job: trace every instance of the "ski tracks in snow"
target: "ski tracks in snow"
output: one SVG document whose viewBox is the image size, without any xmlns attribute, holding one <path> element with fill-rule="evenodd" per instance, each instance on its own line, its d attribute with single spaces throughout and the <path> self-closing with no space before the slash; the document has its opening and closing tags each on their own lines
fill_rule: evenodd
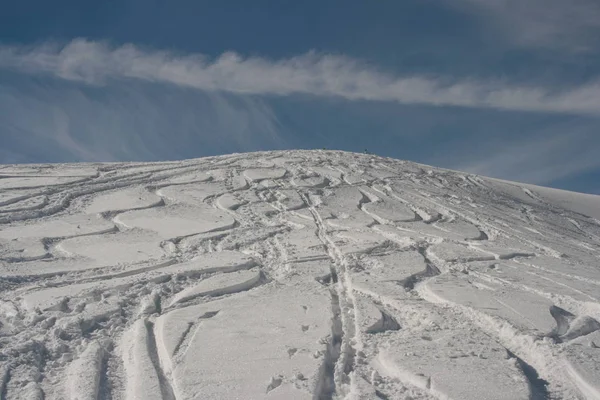
<svg viewBox="0 0 600 400">
<path fill-rule="evenodd" d="M 14 167 L 0 181 L 0 396 L 4 398 L 127 399 L 146 398 L 181 400 L 200 395 L 206 398 L 300 398 L 324 400 L 381 399 L 479 399 L 489 397 L 507 399 L 541 399 L 598 398 L 598 355 L 600 322 L 597 226 L 580 213 L 562 209 L 529 189 L 405 162 L 354 153 L 290 151 L 216 157 L 171 163 L 86 165 L 78 167 Z"/>
<path fill-rule="evenodd" d="M 355 319 L 353 315 L 355 308 L 350 278 L 347 270 L 348 266 L 348 261 L 328 234 L 322 218 L 306 194 L 299 193 L 312 215 L 317 229 L 316 233 L 325 248 L 331 260 L 331 274 L 333 286 L 331 290 L 332 304 L 332 332 L 326 358 L 321 371 L 322 376 L 321 381 L 317 386 L 315 395 L 320 400 L 330 400 L 334 393 L 340 396 L 344 396 L 350 391 L 351 383 L 351 376 L 354 366 L 356 351 L 354 347 L 359 340 L 356 336 Z"/>
</svg>

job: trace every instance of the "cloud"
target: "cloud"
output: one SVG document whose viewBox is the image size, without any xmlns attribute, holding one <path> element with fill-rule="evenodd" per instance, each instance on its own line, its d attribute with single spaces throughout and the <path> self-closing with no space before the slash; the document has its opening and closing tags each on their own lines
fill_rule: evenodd
<svg viewBox="0 0 600 400">
<path fill-rule="evenodd" d="M 500 81 L 453 80 L 448 78 L 434 78 L 419 76 L 397 76 L 382 71 L 368 64 L 344 56 L 309 53 L 286 59 L 272 60 L 256 57 L 243 57 L 230 51 L 213 60 L 201 54 L 186 55 L 162 51 L 140 49 L 133 45 L 112 47 L 104 43 L 77 39 L 64 46 L 48 45 L 23 47 L 7 46 L 0 47 L 0 67 L 30 74 L 47 74 L 67 80 L 102 86 L 114 80 L 130 79 L 169 84 L 215 92 L 226 92 L 242 95 L 259 95 L 282 96 L 297 94 L 336 97 L 352 100 L 391 101 L 406 104 L 422 104 L 436 106 L 453 106 L 524 111 L 594 115 L 600 115 L 600 82 L 596 81 L 583 86 L 560 90 L 550 87 L 533 87 L 513 85 Z"/>
<path fill-rule="evenodd" d="M 134 160 L 159 160 L 189 158 L 225 153 L 284 147 L 283 135 L 285 131 L 270 106 L 258 98 L 220 93 L 207 93 L 161 84 L 143 84 L 117 85 L 110 83 L 102 87 L 84 86 L 65 81 L 20 79 L 14 78 L 0 85 L 0 163 L 15 162 L 113 161 Z"/>
<path fill-rule="evenodd" d="M 586 122 L 584 123 L 565 123 L 559 126 L 547 127 L 541 132 L 530 132 L 527 138 L 513 138 L 508 141 L 491 140 L 487 145 L 487 149 L 472 154 L 469 161 L 459 161 L 453 164 L 452 168 L 477 174 L 524 182 L 544 185 L 588 171 L 600 168 L 600 161 L 596 150 L 600 144 L 600 139 L 596 133 L 596 125 Z"/>
<path fill-rule="evenodd" d="M 485 24 L 495 26 L 519 45 L 579 51 L 594 51 L 600 38 L 600 3 L 596 0 L 451 0 L 450 3 L 477 14 L 485 19 Z"/>
</svg>

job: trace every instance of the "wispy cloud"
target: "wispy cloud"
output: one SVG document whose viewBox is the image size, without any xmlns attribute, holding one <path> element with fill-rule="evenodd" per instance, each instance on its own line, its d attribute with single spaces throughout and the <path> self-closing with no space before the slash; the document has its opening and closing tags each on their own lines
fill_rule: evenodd
<svg viewBox="0 0 600 400">
<path fill-rule="evenodd" d="M 450 0 L 450 3 L 475 13 L 484 18 L 487 26 L 499 28 L 517 44 L 527 46 L 536 46 L 548 48 L 558 48 L 566 50 L 581 51 L 597 50 L 597 44 L 600 39 L 600 2 L 595 0 L 455 0 Z"/>
<path fill-rule="evenodd" d="M 501 81 L 454 80 L 442 77 L 434 78 L 419 76 L 396 76 L 357 60 L 342 56 L 310 53 L 287 59 L 273 60 L 256 57 L 243 57 L 235 53 L 225 53 L 214 60 L 200 54 L 183 54 L 143 49 L 130 45 L 112 47 L 104 43 L 88 41 L 80 39 L 63 46 L 47 45 L 28 47 L 0 46 L 0 67 L 30 74 L 48 74 L 67 80 L 99 85 L 117 79 L 132 79 L 171 84 L 208 91 L 220 91 L 238 94 L 282 96 L 296 94 L 307 94 L 317 96 L 332 96 L 352 100 L 392 101 L 404 104 L 422 104 L 438 106 L 454 106 L 526 111 L 600 115 L 600 82 L 592 82 L 586 85 L 559 91 L 552 87 L 533 87 L 514 85 Z"/>
<path fill-rule="evenodd" d="M 0 163 L 19 162 L 145 160 L 178 159 L 225 153 L 283 147 L 282 127 L 270 106 L 259 98 L 196 91 L 160 84 L 107 85 L 102 87 L 87 87 L 63 81 L 14 80 L 0 85 Z"/>
<path fill-rule="evenodd" d="M 482 175 L 537 184 L 550 184 L 555 181 L 587 171 L 600 168 L 600 161 L 596 150 L 600 144 L 600 139 L 596 133 L 595 125 L 587 123 L 566 123 L 559 126 L 547 128 L 542 132 L 532 132 L 528 138 L 514 138 L 508 141 L 500 142 L 491 140 L 486 149 L 472 154 L 468 161 L 459 161 L 454 163 L 453 168 Z"/>
</svg>

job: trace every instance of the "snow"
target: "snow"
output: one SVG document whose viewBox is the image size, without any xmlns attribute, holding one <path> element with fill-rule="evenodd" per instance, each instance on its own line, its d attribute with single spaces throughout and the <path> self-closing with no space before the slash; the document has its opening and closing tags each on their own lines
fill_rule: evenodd
<svg viewBox="0 0 600 400">
<path fill-rule="evenodd" d="M 168 391 L 164 387 L 161 383 L 165 379 L 159 376 L 155 362 L 149 349 L 155 346 L 153 334 L 153 326 L 149 321 L 142 319 L 138 319 L 123 335 L 120 345 L 120 352 L 122 353 L 126 385 L 124 397 L 127 399 L 138 400 L 160 400 L 166 397 Z"/>
<path fill-rule="evenodd" d="M 235 273 L 216 275 L 201 281 L 196 285 L 183 290 L 176 294 L 171 300 L 168 307 L 170 307 L 177 303 L 187 302 L 198 297 L 207 296 L 219 296 L 249 290 L 260 281 L 261 275 L 259 269 L 254 270 L 233 272 Z"/>
<path fill-rule="evenodd" d="M 8 399 L 162 399 L 278 399 L 355 400 L 398 399 L 600 399 L 600 196 L 586 195 L 465 174 L 377 156 L 330 151 L 283 151 L 231 155 L 175 162 L 0 166 L 0 397 Z"/>
<path fill-rule="evenodd" d="M 144 187 L 140 186 L 129 189 L 125 189 L 101 195 L 95 196 L 90 200 L 89 204 L 85 209 L 86 212 L 91 214 L 96 213 L 100 213 L 114 211 L 122 211 L 154 207 L 161 205 L 162 201 L 161 197 L 148 191 Z"/>
<path fill-rule="evenodd" d="M 235 224 L 234 218 L 225 212 L 221 212 L 208 206 L 202 207 L 189 207 L 177 205 L 168 205 L 164 207 L 135 211 L 129 211 L 115 217 L 115 221 L 126 229 L 131 228 L 137 228 L 152 231 L 158 233 L 163 239 L 175 238 L 208 232 L 233 228 Z"/>
<path fill-rule="evenodd" d="M 68 400 L 93 399 L 98 397 L 100 389 L 100 374 L 104 358 L 104 348 L 97 342 L 91 342 L 76 360 L 71 362 L 67 369 L 67 378 L 65 382 L 66 387 L 65 390 Z"/>
<path fill-rule="evenodd" d="M 288 386 L 296 392 L 291 398 L 311 398 L 311 393 L 319 379 L 320 356 L 314 356 L 325 351 L 326 345 L 324 339 L 330 331 L 330 314 L 325 306 L 330 299 L 317 282 L 307 283 L 301 287 L 294 285 L 282 285 L 264 286 L 237 296 L 176 310 L 158 318 L 156 326 L 158 342 L 162 343 L 159 352 L 167 373 L 171 373 L 175 397 L 179 399 L 204 398 L 264 398 L 271 381 L 281 375 L 283 379 L 277 389 Z M 278 396 L 276 391 L 268 397 Z M 262 360 L 260 367 L 256 364 L 258 360 Z M 242 325 L 235 321 L 246 321 Z M 252 321 L 246 320 L 252 314 Z M 304 378 L 298 379 L 300 373 Z"/>
</svg>

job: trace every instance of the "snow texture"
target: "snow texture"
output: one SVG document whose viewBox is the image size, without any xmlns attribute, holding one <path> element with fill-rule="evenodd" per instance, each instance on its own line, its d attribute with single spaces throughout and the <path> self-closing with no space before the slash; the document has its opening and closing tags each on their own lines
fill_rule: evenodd
<svg viewBox="0 0 600 400">
<path fill-rule="evenodd" d="M 231 155 L 178 162 L 0 166 L 0 398 L 85 400 L 288 399 L 338 400 L 417 399 L 486 400 L 600 399 L 600 197 L 497 180 L 369 155 L 329 151 L 286 151 Z"/>
</svg>

